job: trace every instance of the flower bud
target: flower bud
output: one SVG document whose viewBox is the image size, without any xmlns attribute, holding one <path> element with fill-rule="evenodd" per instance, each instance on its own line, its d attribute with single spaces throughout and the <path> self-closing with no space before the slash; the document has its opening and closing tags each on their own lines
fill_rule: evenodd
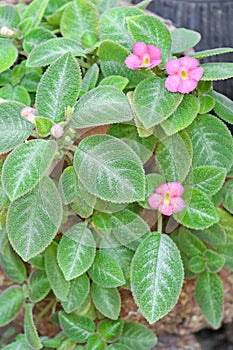
<svg viewBox="0 0 233 350">
<path fill-rule="evenodd" d="M 23 117 L 32 123 L 35 124 L 35 116 L 37 116 L 37 113 L 35 109 L 30 107 L 27 107 L 23 108 L 21 112 L 21 116 Z"/>
<path fill-rule="evenodd" d="M 50 131 L 51 135 L 55 138 L 59 138 L 62 137 L 62 136 L 64 132 L 64 130 L 62 126 L 58 124 L 54 125 L 53 125 Z"/>
<path fill-rule="evenodd" d="M 8 36 L 12 36 L 14 33 L 14 31 L 13 31 L 6 26 L 4 26 L 0 28 L 0 34 L 3 35 Z"/>
</svg>

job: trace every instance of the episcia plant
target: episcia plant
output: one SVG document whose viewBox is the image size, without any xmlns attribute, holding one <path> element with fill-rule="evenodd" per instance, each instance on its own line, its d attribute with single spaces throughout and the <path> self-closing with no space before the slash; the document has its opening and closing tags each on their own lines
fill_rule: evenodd
<svg viewBox="0 0 233 350">
<path fill-rule="evenodd" d="M 184 279 L 196 279 L 195 294 L 196 300 L 206 319 L 213 328 L 219 328 L 222 319 L 224 294 L 223 285 L 219 273 L 223 267 L 233 271 L 233 168 L 233 144 L 231 135 L 225 123 L 233 123 L 233 101 L 213 89 L 212 81 L 233 77 L 233 63 L 200 63 L 203 58 L 233 51 L 231 48 L 219 48 L 198 52 L 191 50 L 200 40 L 200 34 L 183 28 L 170 31 L 161 20 L 144 12 L 144 7 L 151 1 L 143 1 L 137 6 L 122 7 L 118 0 L 34 0 L 28 5 L 0 5 L 0 157 L 0 262 L 2 270 L 14 283 L 0 294 L 0 326 L 6 326 L 19 315 L 24 318 L 24 333 L 17 335 L 13 343 L 7 345 L 8 328 L 0 343 L 5 350 L 22 349 L 150 350 L 156 342 L 156 337 L 150 329 L 139 323 L 130 322 L 120 314 L 122 288 L 130 289 L 139 311 L 151 325 L 166 315 L 175 305 L 179 297 Z M 56 336 L 42 335 L 37 330 L 39 322 L 46 315 L 44 322 L 53 322 L 61 329 Z M 43 309 L 40 313 L 37 304 L 42 302 Z"/>
</svg>

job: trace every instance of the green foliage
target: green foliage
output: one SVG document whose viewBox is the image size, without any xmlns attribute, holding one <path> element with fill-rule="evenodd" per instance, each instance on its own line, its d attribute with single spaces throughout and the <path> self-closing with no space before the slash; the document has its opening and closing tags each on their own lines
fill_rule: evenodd
<svg viewBox="0 0 233 350">
<path fill-rule="evenodd" d="M 9 27 L 10 28 L 16 28 L 20 20 L 20 16 L 15 6 L 8 4 L 3 4 L 5 5 L 0 5 L 0 27 L 5 26 Z"/>
<path fill-rule="evenodd" d="M 202 65 L 202 67 L 204 70 L 204 74 L 202 78 L 203 81 L 212 81 L 228 79 L 233 77 L 233 63 L 227 63 L 223 62 L 225 63 L 206 63 Z"/>
<path fill-rule="evenodd" d="M 29 287 L 30 291 L 29 294 L 30 300 L 34 303 L 38 302 L 44 299 L 49 292 L 50 290 L 50 285 L 45 271 L 44 270 L 34 269 L 30 275 L 29 280 Z"/>
<path fill-rule="evenodd" d="M 29 54 L 34 48 L 43 42 L 45 42 L 56 37 L 53 33 L 46 29 L 42 28 L 35 28 L 31 30 L 30 30 L 28 34 L 24 37 L 23 46 L 25 52 Z"/>
<path fill-rule="evenodd" d="M 171 35 L 172 41 L 171 51 L 173 54 L 177 53 L 181 53 L 187 50 L 191 49 L 198 44 L 201 39 L 201 36 L 198 32 L 190 30 L 183 28 L 179 28 L 171 31 Z"/>
<path fill-rule="evenodd" d="M 26 303 L 25 307 L 24 324 L 24 329 L 25 335 L 27 342 L 32 349 L 38 350 L 42 348 L 42 345 L 39 338 L 33 319 L 32 308 L 33 310 L 33 305 L 31 304 Z"/>
<path fill-rule="evenodd" d="M 66 313 L 68 313 L 72 312 L 76 309 L 80 309 L 83 305 L 88 296 L 90 289 L 90 281 L 86 274 L 84 274 L 70 281 L 70 285 L 69 292 L 67 296 L 67 299 L 62 301 L 62 305 Z"/>
<path fill-rule="evenodd" d="M 98 326 L 98 332 L 102 337 L 105 341 L 110 342 L 115 341 L 122 333 L 124 324 L 122 319 L 118 319 L 118 320 L 102 320 Z"/>
<path fill-rule="evenodd" d="M 93 282 L 91 289 L 91 294 L 93 301 L 94 304 L 97 310 L 101 312 L 101 314 L 102 314 L 110 319 L 115 320 L 117 320 L 120 312 L 121 302 L 120 295 L 117 289 L 118 288 L 104 288 L 94 283 Z"/>
<path fill-rule="evenodd" d="M 1 327 L 6 325 L 10 323 L 17 316 L 20 311 L 23 304 L 24 298 L 22 288 L 18 286 L 13 286 L 4 290 L 0 295 L 0 325 Z"/>
<path fill-rule="evenodd" d="M 215 106 L 214 110 L 217 115 L 222 119 L 227 122 L 231 124 L 233 124 L 233 120 L 232 116 L 233 110 L 233 101 L 231 100 L 227 97 L 221 94 L 214 91 L 213 92 L 212 90 L 211 95 L 215 100 Z"/>
<path fill-rule="evenodd" d="M 13 65 L 16 60 L 18 56 L 18 52 L 16 48 L 8 41 L 3 41 L 1 38 L 0 40 L 0 73 L 7 70 L 7 69 Z"/>
<path fill-rule="evenodd" d="M 233 213 L 233 180 L 230 180 L 224 185 L 223 190 L 223 204 L 224 208 L 230 212 L 232 215 Z"/>
<path fill-rule="evenodd" d="M 23 86 L 19 85 L 13 87 L 10 85 L 6 85 L 0 89 L 0 97 L 7 100 L 11 101 L 15 101 L 20 102 L 24 104 L 29 106 L 31 101 L 30 98 L 30 96 L 28 92 Z"/>
</svg>

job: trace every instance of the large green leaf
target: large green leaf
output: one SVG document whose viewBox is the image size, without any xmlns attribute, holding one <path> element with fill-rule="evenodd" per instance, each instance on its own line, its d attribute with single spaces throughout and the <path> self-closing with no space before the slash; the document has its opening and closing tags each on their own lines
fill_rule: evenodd
<svg viewBox="0 0 233 350">
<path fill-rule="evenodd" d="M 124 7 L 117 7 L 105 12 L 100 18 L 99 26 L 100 28 L 100 37 L 102 41 L 107 39 L 111 40 L 120 44 L 129 50 L 132 50 L 133 44 L 134 42 L 131 36 L 127 27 L 126 18 L 134 16 L 142 15 L 144 12 L 136 8 Z"/>
<path fill-rule="evenodd" d="M 122 271 L 116 260 L 102 250 L 98 250 L 96 254 L 95 260 L 88 272 L 93 282 L 100 286 L 104 288 L 112 288 L 120 286 L 124 284 L 125 282 L 124 276 Z"/>
<path fill-rule="evenodd" d="M 71 126 L 75 128 L 84 128 L 88 127 L 122 122 L 122 123 L 133 119 L 133 113 L 131 109 L 128 101 L 126 97 L 121 90 L 115 87 L 111 86 L 99 86 L 84 95 L 76 104 L 72 118 Z"/>
<path fill-rule="evenodd" d="M 65 334 L 71 339 L 77 342 L 82 343 L 87 341 L 90 335 L 94 333 L 95 329 L 95 323 L 89 318 L 85 316 L 78 315 L 74 313 L 70 314 L 66 314 L 65 312 L 61 311 L 59 313 L 59 322 L 62 329 Z"/>
<path fill-rule="evenodd" d="M 137 200 L 143 200 L 145 193 L 145 177 L 141 162 L 137 155 L 133 152 L 131 148 L 122 141 L 114 137 L 107 135 L 96 135 L 94 136 L 88 137 L 81 141 L 75 154 L 74 161 L 74 167 L 80 180 L 87 190 L 91 193 L 102 199 L 116 203 L 133 202 Z"/>
<path fill-rule="evenodd" d="M 27 60 L 27 67 L 37 67 L 46 66 L 54 62 L 59 58 L 68 52 L 71 52 L 75 56 L 84 56 L 84 51 L 78 43 L 77 41 L 71 39 L 63 38 L 54 38 L 42 43 L 34 48 L 30 53 Z"/>
<path fill-rule="evenodd" d="M 53 181 L 49 178 L 45 177 L 32 191 L 12 202 L 9 208 L 7 216 L 7 230 L 11 244 L 17 253 L 26 261 L 42 252 L 50 243 L 55 236 L 61 223 L 62 215 L 62 210 L 61 199 Z"/>
<path fill-rule="evenodd" d="M 26 194 L 33 188 L 34 188 L 51 164 L 57 150 L 57 146 L 56 142 L 52 141 L 47 141 L 40 139 L 30 141 L 19 146 L 9 155 L 4 163 L 2 176 L 3 184 L 7 194 L 11 201 L 13 201 L 19 197 Z"/>
<path fill-rule="evenodd" d="M 82 306 L 88 296 L 90 289 L 90 281 L 86 274 L 83 274 L 83 275 L 79 277 L 74 279 L 70 282 L 70 286 L 68 295 L 67 296 L 67 300 L 62 301 L 62 305 L 66 313 L 69 313 Z"/>
<path fill-rule="evenodd" d="M 20 16 L 15 6 L 14 6 L 10 4 L 6 4 L 4 5 L 0 5 L 0 27 L 6 26 L 10 28 L 16 28 L 20 20 Z"/>
<path fill-rule="evenodd" d="M 233 143 L 231 135 L 227 127 L 217 118 L 209 114 L 205 115 L 202 115 L 196 118 L 194 122 L 186 129 L 191 139 L 193 146 L 193 165 L 194 167 L 206 165 L 214 166 L 228 169 L 229 170 L 232 164 L 233 160 Z"/>
<path fill-rule="evenodd" d="M 19 286 L 13 286 L 4 290 L 0 295 L 0 327 L 4 326 L 8 324 L 17 316 L 20 311 L 23 304 L 24 298 L 23 291 L 21 287 Z"/>
<path fill-rule="evenodd" d="M 129 27 L 130 32 L 133 38 L 134 42 L 143 42 L 147 44 L 147 45 L 151 44 L 156 46 L 160 48 L 162 53 L 162 61 L 163 65 L 170 57 L 171 43 L 171 38 L 170 33 L 167 27 L 163 24 L 161 20 L 154 16 L 145 15 L 136 16 L 127 18 L 127 23 Z"/>
<path fill-rule="evenodd" d="M 223 95 L 215 91 L 212 91 L 211 94 L 215 101 L 215 105 L 214 110 L 215 112 L 218 116 L 219 117 L 228 123 L 233 124 L 233 101 L 226 96 Z"/>
<path fill-rule="evenodd" d="M 32 315 L 33 306 L 32 304 L 26 303 L 25 307 L 24 322 L 24 331 L 27 342 L 33 350 L 38 350 L 42 348 L 42 345 L 37 332 L 33 319 L 33 313 Z"/>
<path fill-rule="evenodd" d="M 81 42 L 81 38 L 85 31 L 90 31 L 98 33 L 98 14 L 95 6 L 91 2 L 84 0 L 76 0 L 67 6 L 62 16 L 60 26 L 61 32 L 64 37 L 74 39 Z"/>
<path fill-rule="evenodd" d="M 104 316 L 113 320 L 117 320 L 120 312 L 121 304 L 120 294 L 117 288 L 104 288 L 94 283 L 93 282 L 91 289 L 91 294 L 94 304 L 98 311 L 100 311 Z"/>
<path fill-rule="evenodd" d="M 42 18 L 46 7 L 49 1 L 50 0 L 33 0 L 26 8 L 26 9 L 24 12 L 21 20 L 24 21 L 28 19 L 32 19 L 31 25 L 30 28 L 34 28 L 37 27 L 40 22 Z"/>
<path fill-rule="evenodd" d="M 180 223 L 189 228 L 197 229 L 204 229 L 209 227 L 219 221 L 219 217 L 218 216 L 215 208 L 213 204 L 207 195 L 197 188 L 193 187 L 185 187 L 185 191 L 183 195 L 183 198 L 185 202 L 185 208 L 180 212 L 174 214 L 175 219 Z"/>
<path fill-rule="evenodd" d="M 0 73 L 7 70 L 7 69 L 13 65 L 16 60 L 18 55 L 18 51 L 15 46 L 14 46 L 8 41 L 2 41 L 1 39 L 0 44 Z"/>
<path fill-rule="evenodd" d="M 211 324 L 214 329 L 217 329 L 220 325 L 222 319 L 223 311 L 224 292 L 222 282 L 218 275 L 213 273 L 210 273 L 206 271 L 199 275 L 196 283 L 195 290 L 195 297 L 199 306 L 201 309 L 207 321 Z"/>
<path fill-rule="evenodd" d="M 198 44 L 201 39 L 201 37 L 200 33 L 190 30 L 183 28 L 179 28 L 171 31 L 171 35 L 172 41 L 171 51 L 173 54 L 177 53 L 181 53 L 192 48 Z"/>
<path fill-rule="evenodd" d="M 191 124 L 197 115 L 199 111 L 200 106 L 199 101 L 195 96 L 188 94 L 184 95 L 184 96 L 182 101 L 175 112 L 172 114 L 165 120 L 161 123 L 162 128 L 163 128 L 167 135 L 171 135 L 178 132 L 179 131 L 184 129 Z"/>
<path fill-rule="evenodd" d="M 143 314 L 150 324 L 155 322 L 164 316 L 173 308 L 177 301 L 182 287 L 184 275 L 182 262 L 178 248 L 168 235 L 157 233 L 153 233 L 140 244 L 132 260 L 131 275 L 131 282 L 133 295 L 136 302 L 140 308 Z"/>
<path fill-rule="evenodd" d="M 81 74 L 79 66 L 77 62 L 73 56 L 68 52 L 51 65 L 46 71 L 42 77 L 37 89 L 36 102 L 37 108 L 39 115 L 48 118 L 57 123 L 63 120 L 65 116 L 65 110 L 67 106 L 73 107 L 79 94 L 79 92 L 81 81 Z"/>
<path fill-rule="evenodd" d="M 233 63 L 218 63 L 214 62 L 216 63 L 208 63 L 202 64 L 202 68 L 204 69 L 204 73 L 201 79 L 204 81 L 211 81 L 228 79 L 233 77 Z"/>
<path fill-rule="evenodd" d="M 141 82 L 136 88 L 134 92 L 133 99 L 133 107 L 135 110 L 138 119 L 142 122 L 144 126 L 148 129 L 160 123 L 171 115 L 177 108 L 183 99 L 183 95 L 179 93 L 170 93 L 165 87 L 164 83 L 165 83 L 164 79 L 157 77 L 149 78 Z"/>
<path fill-rule="evenodd" d="M 58 263 L 65 276 L 66 280 L 70 280 L 77 277 L 81 275 L 89 269 L 93 262 L 95 257 L 96 247 L 95 241 L 93 236 L 91 232 L 87 227 L 85 223 L 80 223 L 75 225 L 69 230 L 64 234 L 58 246 L 58 253 L 57 255 Z"/>
</svg>

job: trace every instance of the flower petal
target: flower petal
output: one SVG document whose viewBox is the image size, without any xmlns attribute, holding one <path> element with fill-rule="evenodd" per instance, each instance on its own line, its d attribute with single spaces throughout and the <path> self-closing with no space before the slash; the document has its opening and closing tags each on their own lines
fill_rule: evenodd
<svg viewBox="0 0 233 350">
<path fill-rule="evenodd" d="M 141 62 L 139 58 L 134 54 L 130 54 L 125 60 L 124 62 L 128 68 L 135 70 L 139 70 L 141 66 Z"/>
<path fill-rule="evenodd" d="M 158 185 L 156 188 L 156 193 L 162 196 L 164 200 L 165 195 L 169 192 L 169 188 L 167 183 L 165 183 Z"/>
<path fill-rule="evenodd" d="M 173 59 L 169 61 L 166 64 L 166 70 L 168 74 L 173 75 L 177 73 L 178 73 L 180 67 L 180 63 L 178 59 Z"/>
<path fill-rule="evenodd" d="M 158 194 L 154 193 L 149 195 L 148 202 L 149 206 L 153 209 L 158 209 L 161 204 L 162 202 L 163 204 L 163 196 L 162 196 Z"/>
<path fill-rule="evenodd" d="M 171 204 L 164 204 L 164 203 L 160 205 L 158 209 L 161 213 L 168 216 L 172 215 L 173 211 L 173 208 Z"/>
<path fill-rule="evenodd" d="M 180 182 L 172 182 L 168 184 L 169 189 L 169 193 L 172 199 L 173 196 L 174 197 L 181 197 L 184 191 L 184 188 Z"/>
<path fill-rule="evenodd" d="M 157 47 L 153 45 L 148 45 L 147 47 L 147 51 L 152 61 L 154 59 L 159 60 L 161 57 L 161 50 Z"/>
<path fill-rule="evenodd" d="M 190 78 L 195 80 L 199 81 L 203 75 L 204 71 L 205 70 L 201 67 L 199 67 L 197 68 L 192 70 L 189 74 Z"/>
<path fill-rule="evenodd" d="M 197 68 L 197 67 L 199 63 L 200 62 L 196 59 L 192 57 L 186 56 L 184 57 L 183 57 L 179 59 L 180 63 L 180 65 L 184 68 L 188 70 L 192 70 L 196 68 Z"/>
<path fill-rule="evenodd" d="M 146 68 L 149 69 L 150 69 L 154 67 L 159 65 L 162 61 L 159 59 L 160 60 L 156 59 L 152 59 L 150 65 Z"/>
<path fill-rule="evenodd" d="M 135 55 L 140 57 L 141 59 L 147 52 L 147 45 L 143 42 L 138 42 L 133 45 L 133 54 L 135 54 Z"/>
<path fill-rule="evenodd" d="M 181 77 L 178 75 L 172 75 L 168 76 L 168 77 L 165 82 L 165 87 L 166 87 L 168 91 L 173 92 L 179 92 L 178 87 L 182 81 Z"/>
<path fill-rule="evenodd" d="M 175 198 L 173 198 L 171 199 L 171 203 L 172 211 L 175 212 L 173 213 L 178 212 L 182 211 L 185 206 L 185 203 L 183 199 L 179 197 Z"/>
<path fill-rule="evenodd" d="M 192 79 L 188 79 L 184 80 L 181 80 L 177 90 L 181 93 L 185 94 L 190 92 L 194 90 L 197 86 L 197 81 Z"/>
</svg>

